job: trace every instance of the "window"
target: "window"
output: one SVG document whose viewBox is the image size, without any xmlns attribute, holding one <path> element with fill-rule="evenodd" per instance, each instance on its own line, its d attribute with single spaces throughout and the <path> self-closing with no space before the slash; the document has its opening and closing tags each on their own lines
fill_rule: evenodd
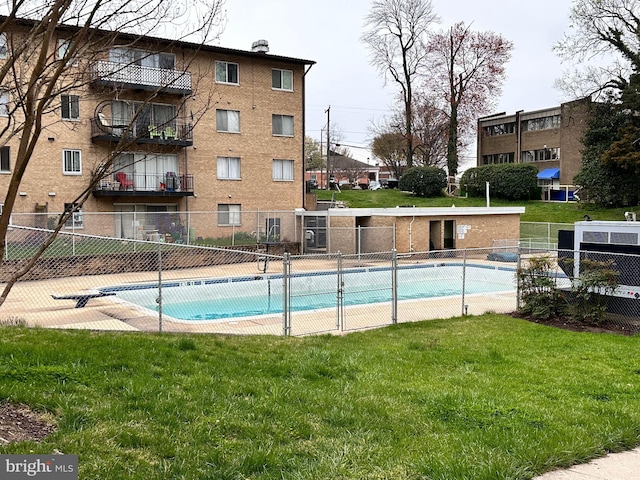
<svg viewBox="0 0 640 480">
<path fill-rule="evenodd" d="M 5 32 L 1 32 L 3 33 L 0 33 L 0 58 L 5 59 L 7 58 L 8 46 L 7 37 Z"/>
<path fill-rule="evenodd" d="M 239 121 L 240 111 L 224 110 L 216 110 L 216 128 L 218 132 L 236 133 L 240 133 L 240 119 Z"/>
<path fill-rule="evenodd" d="M 61 95 L 61 99 L 62 119 L 69 120 L 77 120 L 80 118 L 79 113 L 79 96 L 75 95 Z"/>
<path fill-rule="evenodd" d="M 9 113 L 9 93 L 6 91 L 0 91 L 0 116 L 3 117 L 8 117 Z"/>
<path fill-rule="evenodd" d="M 116 181 L 129 183 L 132 190 L 137 191 L 161 191 L 163 187 L 168 190 L 177 191 L 186 186 L 181 183 L 182 177 L 179 173 L 179 169 L 178 156 L 174 154 L 129 153 L 120 155 L 114 159 L 113 168 Z"/>
<path fill-rule="evenodd" d="M 522 131 L 542 130 L 547 129 L 558 128 L 560 127 L 561 119 L 560 115 L 553 115 L 549 116 L 526 120 L 522 120 Z"/>
<path fill-rule="evenodd" d="M 117 136 L 122 135 L 124 126 L 130 125 L 135 115 L 135 121 L 131 126 L 136 135 L 140 137 L 144 137 L 148 135 L 152 138 L 162 138 L 163 135 L 167 136 L 171 132 L 175 138 L 177 134 L 176 106 L 162 104 L 134 102 L 117 100 L 112 102 L 111 107 L 112 117 L 111 121 L 113 125 L 118 125 L 118 127 L 112 127 L 111 132 Z"/>
<path fill-rule="evenodd" d="M 0 149 L 0 172 L 10 172 L 10 146 L 2 146 Z"/>
<path fill-rule="evenodd" d="M 294 164 L 293 160 L 286 160 L 274 159 L 272 168 L 273 172 L 273 180 L 282 181 L 292 181 L 294 178 Z"/>
<path fill-rule="evenodd" d="M 120 64 L 129 65 L 137 65 L 145 67 L 160 68 L 160 69 L 171 70 L 175 69 L 175 55 L 168 53 L 154 53 L 141 50 L 137 50 L 124 47 L 116 47 L 109 50 L 109 61 Z"/>
<path fill-rule="evenodd" d="M 218 204 L 218 226 L 241 226 L 241 204 Z"/>
<path fill-rule="evenodd" d="M 235 63 L 231 63 L 222 61 L 215 61 L 215 79 L 217 83 L 239 84 L 238 73 L 239 69 L 239 65 Z"/>
<path fill-rule="evenodd" d="M 272 69 L 272 88 L 280 90 L 293 91 L 293 72 L 289 70 Z"/>
<path fill-rule="evenodd" d="M 535 150 L 531 150 L 523 151 L 521 155 L 521 161 L 524 163 L 553 160 L 558 160 L 560 157 L 560 148 L 555 148 L 546 148 Z"/>
<path fill-rule="evenodd" d="M 65 203 L 64 206 L 65 213 L 70 211 L 75 210 L 65 224 L 65 228 L 83 228 L 83 216 L 81 208 L 77 208 L 77 204 L 73 203 Z"/>
<path fill-rule="evenodd" d="M 67 39 L 58 39 L 58 49 L 57 51 L 58 59 L 62 60 L 67 56 L 71 45 L 71 41 Z M 73 58 L 69 58 L 67 61 L 67 66 L 75 66 L 78 64 L 77 59 Z"/>
<path fill-rule="evenodd" d="M 63 173 L 66 175 L 81 175 L 81 150 L 63 150 Z"/>
<path fill-rule="evenodd" d="M 220 179 L 230 180 L 231 179 L 236 180 L 240 180 L 240 158 L 234 157 L 217 157 L 217 178 Z"/>
<path fill-rule="evenodd" d="M 511 122 L 507 123 L 489 126 L 482 128 L 487 136 L 496 136 L 509 134 L 513 134 L 515 131 L 515 122 Z"/>
<path fill-rule="evenodd" d="M 273 135 L 284 136 L 294 136 L 293 123 L 293 116 L 285 115 L 278 115 L 274 114 L 272 117 L 272 131 Z"/>
<path fill-rule="evenodd" d="M 483 156 L 484 161 L 483 164 L 497 164 L 510 163 L 514 163 L 515 155 L 512 151 L 511 153 L 503 153 L 487 155 Z"/>
<path fill-rule="evenodd" d="M 281 218 L 267 218 L 266 223 L 266 242 L 280 241 L 281 223 Z"/>
</svg>

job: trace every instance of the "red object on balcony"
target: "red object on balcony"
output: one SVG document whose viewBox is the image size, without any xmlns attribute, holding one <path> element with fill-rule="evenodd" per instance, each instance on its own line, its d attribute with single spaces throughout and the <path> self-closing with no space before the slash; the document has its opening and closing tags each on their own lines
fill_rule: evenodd
<svg viewBox="0 0 640 480">
<path fill-rule="evenodd" d="M 133 190 L 134 183 L 133 180 L 128 180 L 127 178 L 127 174 L 123 172 L 117 172 L 115 175 L 116 180 L 120 183 L 120 189 L 123 190 L 127 190 L 130 188 Z"/>
</svg>

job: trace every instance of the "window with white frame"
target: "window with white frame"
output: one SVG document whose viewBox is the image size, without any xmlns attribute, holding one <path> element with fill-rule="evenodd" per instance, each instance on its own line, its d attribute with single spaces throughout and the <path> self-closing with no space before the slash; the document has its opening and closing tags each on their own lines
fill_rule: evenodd
<svg viewBox="0 0 640 480">
<path fill-rule="evenodd" d="M 272 69 L 272 88 L 278 90 L 293 91 L 293 71 L 289 70 L 276 69 Z"/>
<path fill-rule="evenodd" d="M 236 157 L 217 157 L 217 178 L 224 180 L 241 180 L 240 171 L 240 158 Z"/>
<path fill-rule="evenodd" d="M 551 115 L 548 116 L 524 120 L 521 123 L 523 132 L 528 131 L 543 130 L 548 129 L 559 128 L 561 125 L 561 115 Z"/>
<path fill-rule="evenodd" d="M 62 119 L 67 120 L 77 120 L 80 118 L 79 109 L 79 96 L 75 95 L 61 95 L 61 101 Z"/>
<path fill-rule="evenodd" d="M 273 180 L 280 181 L 292 181 L 294 178 L 294 160 L 274 159 L 272 168 L 273 172 Z"/>
<path fill-rule="evenodd" d="M 226 110 L 217 109 L 216 112 L 216 129 L 218 132 L 235 133 L 240 133 L 240 111 Z"/>
<path fill-rule="evenodd" d="M 67 39 L 58 39 L 58 49 L 57 51 L 58 59 L 62 60 L 67 57 L 69 50 L 71 46 L 71 41 Z M 67 61 L 67 66 L 75 66 L 79 63 L 76 58 L 69 58 Z"/>
<path fill-rule="evenodd" d="M 241 226 L 241 204 L 218 204 L 218 226 Z"/>
<path fill-rule="evenodd" d="M 272 114 L 272 131 L 273 135 L 280 136 L 294 136 L 294 129 L 293 125 L 294 121 L 294 116 L 286 115 Z"/>
<path fill-rule="evenodd" d="M 9 114 L 9 92 L 0 90 L 0 117 L 7 117 Z"/>
<path fill-rule="evenodd" d="M 65 224 L 65 228 L 84 228 L 83 219 L 82 208 L 77 206 L 77 204 L 73 203 L 65 203 L 64 205 L 65 213 L 72 212 L 71 215 Z"/>
<path fill-rule="evenodd" d="M 10 172 L 10 146 L 2 146 L 0 149 L 0 172 L 6 173 Z"/>
<path fill-rule="evenodd" d="M 175 55 L 170 53 L 156 53 L 142 50 L 138 50 L 125 47 L 115 47 L 109 50 L 109 61 L 120 64 L 129 65 L 137 65 L 145 67 L 157 68 L 167 70 L 171 70 L 175 69 Z"/>
<path fill-rule="evenodd" d="M 560 150 L 559 146 L 554 148 L 546 148 L 534 150 L 530 150 L 522 151 L 521 157 L 521 161 L 524 163 L 544 161 L 554 160 L 558 160 L 560 157 Z"/>
<path fill-rule="evenodd" d="M 5 32 L 1 32 L 3 33 L 0 33 L 0 59 L 6 59 L 8 54 L 8 46 L 7 37 Z"/>
<path fill-rule="evenodd" d="M 65 149 L 63 152 L 63 173 L 66 175 L 81 175 L 81 151 L 77 150 Z"/>
<path fill-rule="evenodd" d="M 239 66 L 237 63 L 233 63 L 222 61 L 215 61 L 215 79 L 217 83 L 235 84 L 235 85 L 239 84 Z"/>
</svg>

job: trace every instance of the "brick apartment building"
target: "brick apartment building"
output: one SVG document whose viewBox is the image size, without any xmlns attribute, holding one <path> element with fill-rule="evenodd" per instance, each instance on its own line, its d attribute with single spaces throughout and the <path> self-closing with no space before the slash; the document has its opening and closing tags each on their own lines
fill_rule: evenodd
<svg viewBox="0 0 640 480">
<path fill-rule="evenodd" d="M 115 156 L 113 164 L 74 219 L 72 227 L 119 238 L 139 238 L 143 228 L 165 235 L 167 212 L 217 212 L 212 216 L 192 216 L 188 231 L 202 237 L 224 236 L 243 225 L 242 211 L 291 211 L 304 206 L 304 129 L 305 76 L 314 61 L 271 55 L 265 41 L 257 42 L 247 51 L 154 38 L 119 35 L 113 45 L 96 57 L 76 59 L 70 69 L 77 80 L 55 102 L 43 120 L 45 127 L 22 181 L 13 213 L 60 214 L 89 184 L 90 178 L 106 159 Z M 18 139 L 0 138 L 0 209 L 15 165 Z M 0 33 L 0 63 L 11 57 L 11 47 L 22 40 L 31 26 L 29 21 L 17 20 L 9 30 Z M 0 85 L 0 124 L 8 124 L 12 105 L 19 101 L 8 85 Z M 62 28 L 50 58 L 60 54 L 73 30 Z M 87 215 L 102 212 L 106 215 Z"/>
<path fill-rule="evenodd" d="M 562 200 L 571 199 L 575 190 L 573 179 L 581 167 L 582 138 L 590 116 L 591 101 L 589 97 L 565 103 L 557 107 L 528 112 L 520 111 L 512 115 L 502 113 L 478 119 L 477 140 L 477 166 L 505 163 L 533 163 L 538 169 L 538 181 L 543 190 L 543 198 L 549 200 Z"/>
</svg>

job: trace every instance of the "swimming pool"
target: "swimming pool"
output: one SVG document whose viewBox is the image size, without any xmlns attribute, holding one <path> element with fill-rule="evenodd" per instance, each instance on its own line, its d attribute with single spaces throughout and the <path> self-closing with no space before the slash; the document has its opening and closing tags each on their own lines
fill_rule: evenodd
<svg viewBox="0 0 640 480">
<path fill-rule="evenodd" d="M 282 313 L 283 287 L 283 275 L 261 275 L 255 276 L 232 277 L 220 279 L 204 279 L 176 282 L 166 282 L 162 284 L 163 314 L 179 320 L 194 321 L 211 321 Z M 462 264 L 431 264 L 416 266 L 403 266 L 398 268 L 398 301 L 451 296 L 460 296 L 462 291 Z M 336 308 L 338 285 L 338 278 L 335 271 L 327 272 L 309 272 L 292 274 L 290 285 L 290 307 L 292 311 L 314 310 Z M 392 298 L 391 283 L 391 270 L 385 267 L 348 269 L 343 272 L 343 305 L 348 306 L 390 302 Z M 465 271 L 465 295 L 503 291 L 515 291 L 515 277 L 513 268 L 467 265 Z M 107 287 L 99 290 L 116 293 L 118 299 L 157 313 L 158 283 Z"/>
</svg>

